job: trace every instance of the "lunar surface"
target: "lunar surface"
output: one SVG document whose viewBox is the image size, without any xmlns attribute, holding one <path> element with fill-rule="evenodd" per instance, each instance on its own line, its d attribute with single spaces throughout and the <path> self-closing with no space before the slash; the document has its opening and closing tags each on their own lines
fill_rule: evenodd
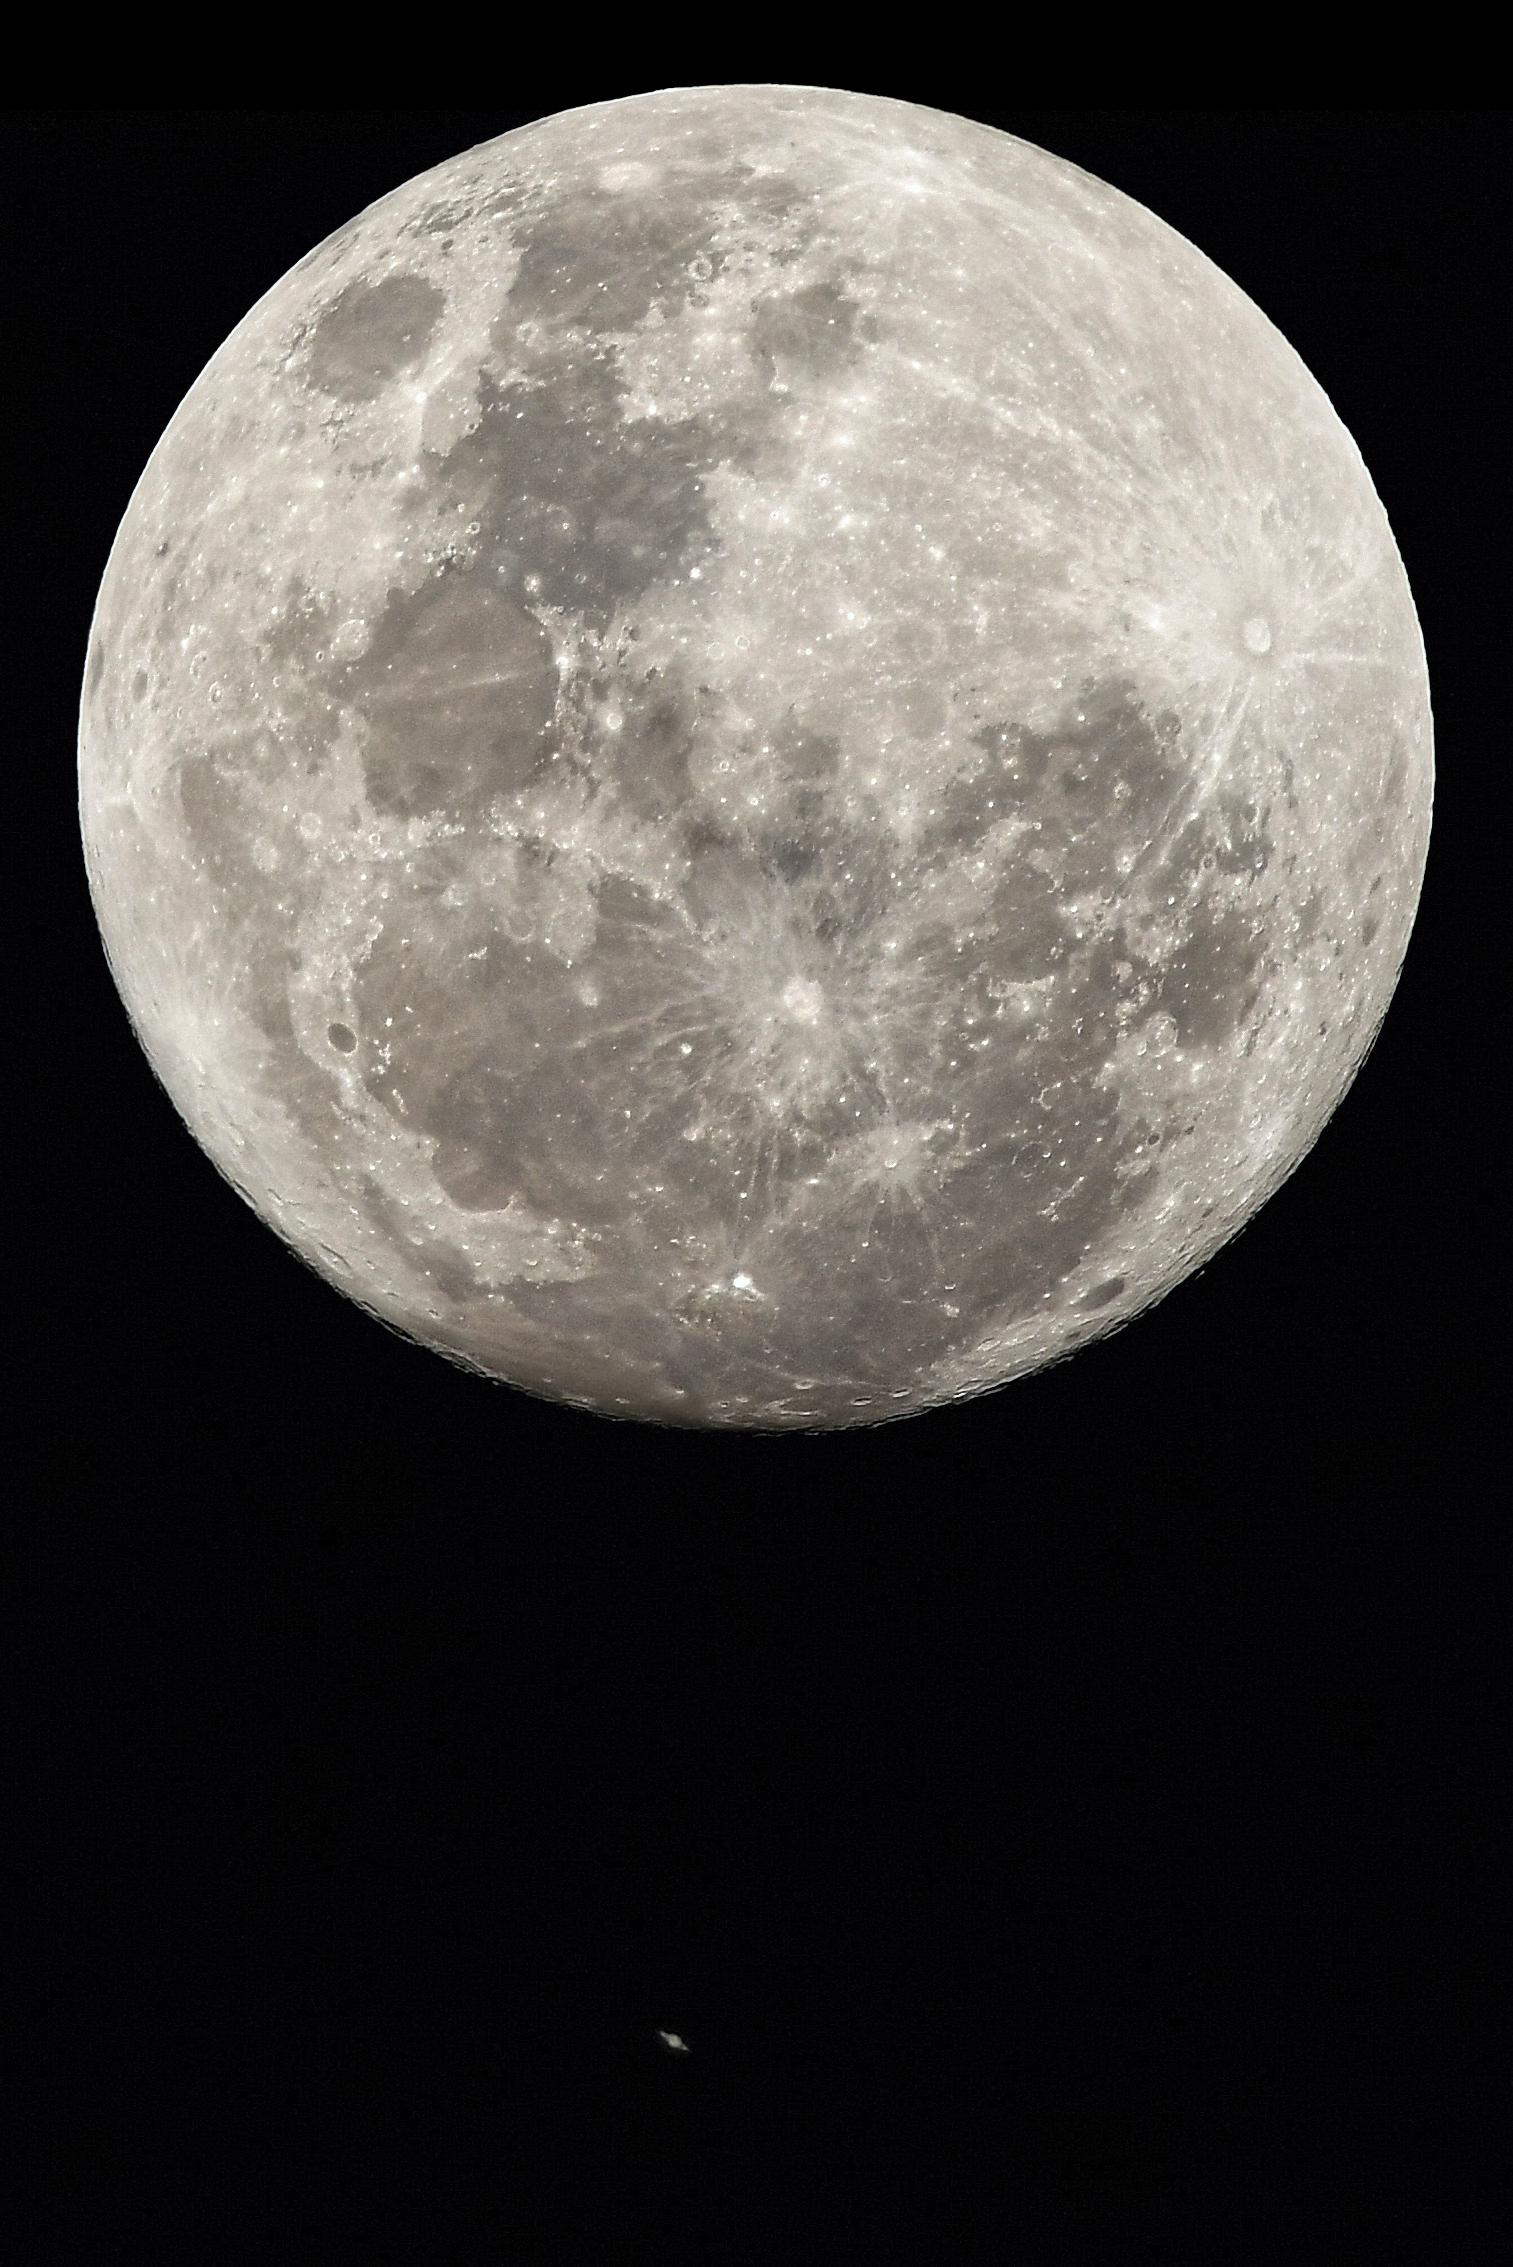
<svg viewBox="0 0 1513 2267">
<path fill-rule="evenodd" d="M 97 603 L 82 710 L 82 815 L 90 876 L 110 963 L 151 1063 L 208 1155 L 299 1254 L 383 1321 L 472 1368 L 602 1412 L 713 1427 L 831 1427 L 876 1421 L 1000 1385 L 1121 1324 L 1213 1255 L 1306 1153 L 1361 1062 L 1389 1001 L 1418 899 L 1431 811 L 1431 737 L 1423 647 L 1401 562 L 1361 458 L 1321 390 L 1271 323 L 1199 252 L 1112 187 L 995 130 L 902 103 L 785 86 L 673 90 L 551 117 L 418 177 L 327 239 L 252 309 L 180 406 L 131 499 Z"/>
</svg>

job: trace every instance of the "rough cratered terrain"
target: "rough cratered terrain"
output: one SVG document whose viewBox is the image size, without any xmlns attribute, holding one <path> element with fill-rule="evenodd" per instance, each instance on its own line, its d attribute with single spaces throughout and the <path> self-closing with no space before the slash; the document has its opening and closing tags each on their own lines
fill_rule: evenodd
<svg viewBox="0 0 1513 2267">
<path fill-rule="evenodd" d="M 327 240 L 255 307 L 181 405 L 131 501 L 98 602 L 82 720 L 82 800 L 91 877 L 111 963 L 150 1058 L 209 1154 L 301 1254 L 388 1322 L 496 1376 L 610 1411 L 699 1424 L 789 1426 L 870 1421 L 1003 1382 L 1124 1320 L 1210 1256 L 1305 1153 L 1358 1066 L 1388 1002 L 1415 908 L 1429 825 L 1432 762 L 1423 653 L 1401 565 L 1361 460 L 1323 395 L 1277 332 L 1200 254 L 1114 190 L 1003 134 L 907 105 L 814 90 L 677 91 L 565 114 L 483 147 L 409 184 Z"/>
</svg>

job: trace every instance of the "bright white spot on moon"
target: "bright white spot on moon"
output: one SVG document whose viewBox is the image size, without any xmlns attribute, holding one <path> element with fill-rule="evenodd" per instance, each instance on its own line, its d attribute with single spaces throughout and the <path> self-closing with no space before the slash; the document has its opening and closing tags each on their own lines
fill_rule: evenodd
<svg viewBox="0 0 1513 2267">
<path fill-rule="evenodd" d="M 1009 136 L 915 106 L 820 90 L 744 87 L 672 91 L 565 114 L 470 152 L 395 191 L 315 250 L 252 309 L 174 415 L 129 504 L 99 594 L 80 720 L 81 813 L 92 889 L 111 965 L 150 1061 L 206 1151 L 295 1250 L 380 1317 L 461 1363 L 582 1407 L 688 1425 L 774 1428 L 866 1424 L 1003 1384 L 1125 1321 L 1211 1257 L 1302 1158 L 1350 1083 L 1386 1011 L 1418 902 L 1433 795 L 1428 685 L 1414 608 L 1382 507 L 1338 417 L 1282 337 L 1200 253 L 1115 190 Z"/>
<path fill-rule="evenodd" d="M 822 988 L 812 980 L 794 977 L 785 987 L 782 996 L 783 1005 L 796 1022 L 811 1025 L 818 1024 L 824 1003 Z"/>
</svg>

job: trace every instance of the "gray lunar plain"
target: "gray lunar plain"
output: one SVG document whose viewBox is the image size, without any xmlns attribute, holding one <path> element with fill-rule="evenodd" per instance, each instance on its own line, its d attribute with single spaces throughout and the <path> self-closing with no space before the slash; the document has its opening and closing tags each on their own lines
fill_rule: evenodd
<svg viewBox="0 0 1513 2267">
<path fill-rule="evenodd" d="M 996 130 L 902 103 L 785 86 L 672 90 L 552 117 L 427 172 L 327 239 L 257 304 L 193 386 L 143 473 L 108 563 L 91 640 L 81 727 L 81 803 L 91 886 L 113 971 L 153 1068 L 213 1161 L 304 1259 L 386 1322 L 471 1367 L 603 1412 L 698 1425 L 783 1428 L 872 1422 L 1000 1384 L 1123 1322 L 1213 1255 L 1306 1153 L 1365 1055 L 1394 988 L 1426 861 L 1433 768 L 1424 652 L 1401 562 L 1361 458 L 1323 393 L 1270 322 L 1199 252 L 1113 188 Z"/>
</svg>

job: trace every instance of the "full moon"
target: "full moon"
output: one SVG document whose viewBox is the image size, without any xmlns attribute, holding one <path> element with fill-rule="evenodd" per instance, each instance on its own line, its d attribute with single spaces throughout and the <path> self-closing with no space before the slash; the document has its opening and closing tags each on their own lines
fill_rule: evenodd
<svg viewBox="0 0 1513 2267">
<path fill-rule="evenodd" d="M 697 1426 L 816 1429 L 875 1422 L 999 1386 L 1122 1324 L 1210 1258 L 1306 1154 L 1363 1060 L 1390 999 L 1418 900 L 1431 816 L 1431 734 L 1424 652 L 1401 560 L 1361 457 L 1321 389 L 1267 318 L 1196 249 L 1119 191 L 1003 132 L 905 103 L 800 87 L 676 89 L 573 111 L 506 135 L 412 180 L 327 239 L 260 300 L 192 386 L 140 478 L 106 568 L 87 657 L 79 765 L 87 867 L 110 965 L 152 1067 L 209 1157 L 302 1258 L 386 1323 L 475 1370 L 602 1413 Z"/>
</svg>

